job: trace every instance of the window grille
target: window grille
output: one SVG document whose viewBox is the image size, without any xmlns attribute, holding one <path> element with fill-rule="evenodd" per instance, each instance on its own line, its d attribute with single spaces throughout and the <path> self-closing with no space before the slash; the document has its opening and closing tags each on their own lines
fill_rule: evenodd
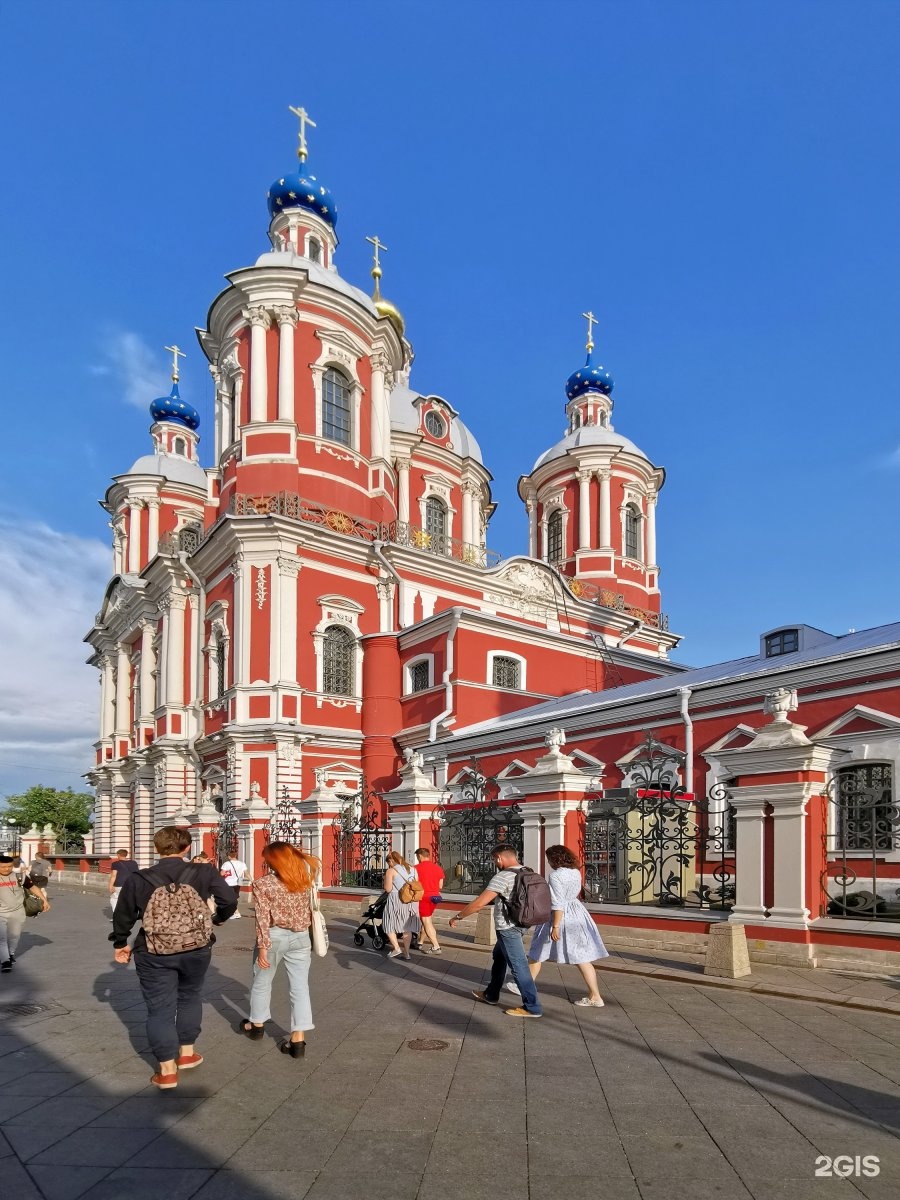
<svg viewBox="0 0 900 1200">
<path fill-rule="evenodd" d="M 521 662 L 514 658 L 503 656 L 494 656 L 492 664 L 492 682 L 495 687 L 507 689 L 519 689 L 521 685 Z"/>
<path fill-rule="evenodd" d="M 350 696 L 354 693 L 355 639 L 345 627 L 333 626 L 327 630 L 324 637 L 323 690 L 326 694 Z"/>
<path fill-rule="evenodd" d="M 192 523 L 181 528 L 178 533 L 178 548 L 180 552 L 191 554 L 197 550 L 200 544 L 202 529 L 200 525 L 196 523 Z"/>
<path fill-rule="evenodd" d="M 415 693 L 426 690 L 430 685 L 430 677 L 429 664 L 427 660 L 422 660 L 412 665 L 410 669 L 410 679 L 411 691 Z"/>
<path fill-rule="evenodd" d="M 220 698 L 224 693 L 226 689 L 226 676 L 227 644 L 224 639 L 220 637 L 217 641 L 215 654 L 216 660 L 216 699 Z"/>
<path fill-rule="evenodd" d="M 429 497 L 426 502 L 425 511 L 425 528 L 430 537 L 428 548 L 437 553 L 446 553 L 447 547 L 447 509 L 443 502 L 435 497 Z"/>
<path fill-rule="evenodd" d="M 445 425 L 442 417 L 437 413 L 431 410 L 426 413 L 424 421 L 425 427 L 429 434 L 436 438 L 443 438 L 446 432 Z"/>
<path fill-rule="evenodd" d="M 351 442 L 351 426 L 350 422 L 351 402 L 350 387 L 346 378 L 333 368 L 329 368 L 324 374 L 323 385 L 322 433 L 325 438 L 349 446 Z"/>
<path fill-rule="evenodd" d="M 765 639 L 765 658 L 787 654 L 797 651 L 799 647 L 799 634 L 797 629 L 787 629 L 768 635 Z"/>
<path fill-rule="evenodd" d="M 625 544 L 624 549 L 625 557 L 637 560 L 640 558 L 640 527 L 641 515 L 634 505 L 628 504 L 625 511 Z"/>
<path fill-rule="evenodd" d="M 837 773 L 837 817 L 838 849 L 845 851 L 870 852 L 890 852 L 898 843 L 898 811 L 892 803 L 892 766 L 886 763 L 866 763 L 840 769 Z"/>
<path fill-rule="evenodd" d="M 547 561 L 553 563 L 563 560 L 563 519 L 562 512 L 557 509 L 549 518 L 547 526 Z"/>
</svg>

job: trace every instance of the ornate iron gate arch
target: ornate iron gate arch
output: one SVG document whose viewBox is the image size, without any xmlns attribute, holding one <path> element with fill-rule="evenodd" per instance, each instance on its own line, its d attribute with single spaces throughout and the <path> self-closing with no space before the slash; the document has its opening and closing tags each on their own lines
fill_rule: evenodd
<svg viewBox="0 0 900 1200">
<path fill-rule="evenodd" d="M 490 853 L 493 846 L 504 841 L 515 847 L 521 856 L 524 842 L 524 822 L 520 807 L 514 802 L 500 799 L 500 786 L 497 780 L 484 774 L 474 758 L 458 790 L 458 800 L 449 791 L 450 801 L 433 810 L 433 857 L 443 868 L 445 877 L 443 892 L 453 894 L 479 894 L 496 871 Z"/>
<path fill-rule="evenodd" d="M 392 830 L 382 823 L 380 799 L 378 794 L 367 790 L 363 781 L 358 792 L 342 796 L 341 809 L 332 822 L 335 849 L 332 885 L 382 891 L 384 873 L 387 869 L 387 857 L 392 849 Z"/>
<path fill-rule="evenodd" d="M 685 759 L 648 735 L 638 755 L 632 760 L 629 787 L 604 789 L 600 797 L 589 802 L 583 832 L 582 855 L 585 867 L 585 898 L 590 902 L 729 909 L 735 897 L 734 821 L 727 788 L 723 783 L 714 784 L 705 800 L 694 799 L 679 782 L 678 769 Z"/>
</svg>

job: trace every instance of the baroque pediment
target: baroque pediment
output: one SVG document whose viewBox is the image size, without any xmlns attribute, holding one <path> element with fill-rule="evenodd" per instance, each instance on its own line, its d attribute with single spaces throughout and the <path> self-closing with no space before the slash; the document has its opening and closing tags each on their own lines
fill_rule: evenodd
<svg viewBox="0 0 900 1200">
<path fill-rule="evenodd" d="M 535 608 L 545 609 L 555 605 L 562 592 L 558 579 L 544 564 L 532 559 L 515 559 L 502 565 L 490 574 L 486 596 L 490 602 L 523 610 Z"/>
</svg>

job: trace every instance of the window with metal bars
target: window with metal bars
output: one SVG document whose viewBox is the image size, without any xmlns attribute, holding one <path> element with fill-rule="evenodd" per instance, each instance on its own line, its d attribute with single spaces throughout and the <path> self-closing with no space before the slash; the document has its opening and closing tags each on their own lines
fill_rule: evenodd
<svg viewBox="0 0 900 1200">
<path fill-rule="evenodd" d="M 640 556 L 640 526 L 641 516 L 639 511 L 635 505 L 629 504 L 625 511 L 625 541 L 624 552 L 626 557 L 638 560 Z"/>
<path fill-rule="evenodd" d="M 507 689 L 519 689 L 521 677 L 521 663 L 515 658 L 504 656 L 495 656 L 492 661 L 492 682 L 495 687 Z"/>
<path fill-rule="evenodd" d="M 555 563 L 563 560 L 563 513 L 558 509 L 550 515 L 547 525 L 547 550 L 546 557 L 548 562 Z"/>
<path fill-rule="evenodd" d="M 410 668 L 410 688 L 411 692 L 419 692 L 427 689 L 430 685 L 430 672 L 428 660 L 423 660 L 413 664 Z"/>
<path fill-rule="evenodd" d="M 893 850 L 900 840 L 900 812 L 893 802 L 892 781 L 892 766 L 887 763 L 866 763 L 846 767 L 837 771 L 837 848 L 844 851 L 869 852 L 887 852 Z"/>
<path fill-rule="evenodd" d="M 347 379 L 339 372 L 332 367 L 324 372 L 322 387 L 322 433 L 325 438 L 349 446 L 351 442 L 351 390 Z"/>
<path fill-rule="evenodd" d="M 342 626 L 332 626 L 325 632 L 323 650 L 323 690 L 325 694 L 350 696 L 354 694 L 355 670 L 355 640 L 351 632 Z"/>
<path fill-rule="evenodd" d="M 429 497 L 426 502 L 425 509 L 425 527 L 430 539 L 427 547 L 436 553 L 445 553 L 447 548 L 447 509 L 444 503 L 436 497 Z"/>
<path fill-rule="evenodd" d="M 216 668 L 216 699 L 220 698 L 224 693 L 226 689 L 226 673 L 227 651 L 227 643 L 224 638 L 219 637 L 216 644 L 215 656 Z"/>
</svg>

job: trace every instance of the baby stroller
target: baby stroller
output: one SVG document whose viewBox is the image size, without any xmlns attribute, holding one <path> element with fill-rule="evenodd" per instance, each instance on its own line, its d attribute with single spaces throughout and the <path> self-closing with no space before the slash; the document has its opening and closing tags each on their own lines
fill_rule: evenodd
<svg viewBox="0 0 900 1200">
<path fill-rule="evenodd" d="M 371 939 L 373 949 L 381 951 L 388 943 L 382 929 L 382 918 L 387 900 L 387 892 L 383 892 L 365 911 L 362 920 L 354 934 L 353 939 L 355 945 L 359 947 L 363 946 L 365 941 L 364 933 Z"/>
<path fill-rule="evenodd" d="M 365 942 L 364 933 L 371 939 L 373 949 L 381 950 L 390 944 L 382 928 L 382 919 L 388 896 L 388 892 L 384 892 L 364 911 L 363 918 L 353 936 L 354 944 L 359 947 L 363 946 Z M 418 935 L 413 934 L 411 949 L 418 949 Z"/>
</svg>

